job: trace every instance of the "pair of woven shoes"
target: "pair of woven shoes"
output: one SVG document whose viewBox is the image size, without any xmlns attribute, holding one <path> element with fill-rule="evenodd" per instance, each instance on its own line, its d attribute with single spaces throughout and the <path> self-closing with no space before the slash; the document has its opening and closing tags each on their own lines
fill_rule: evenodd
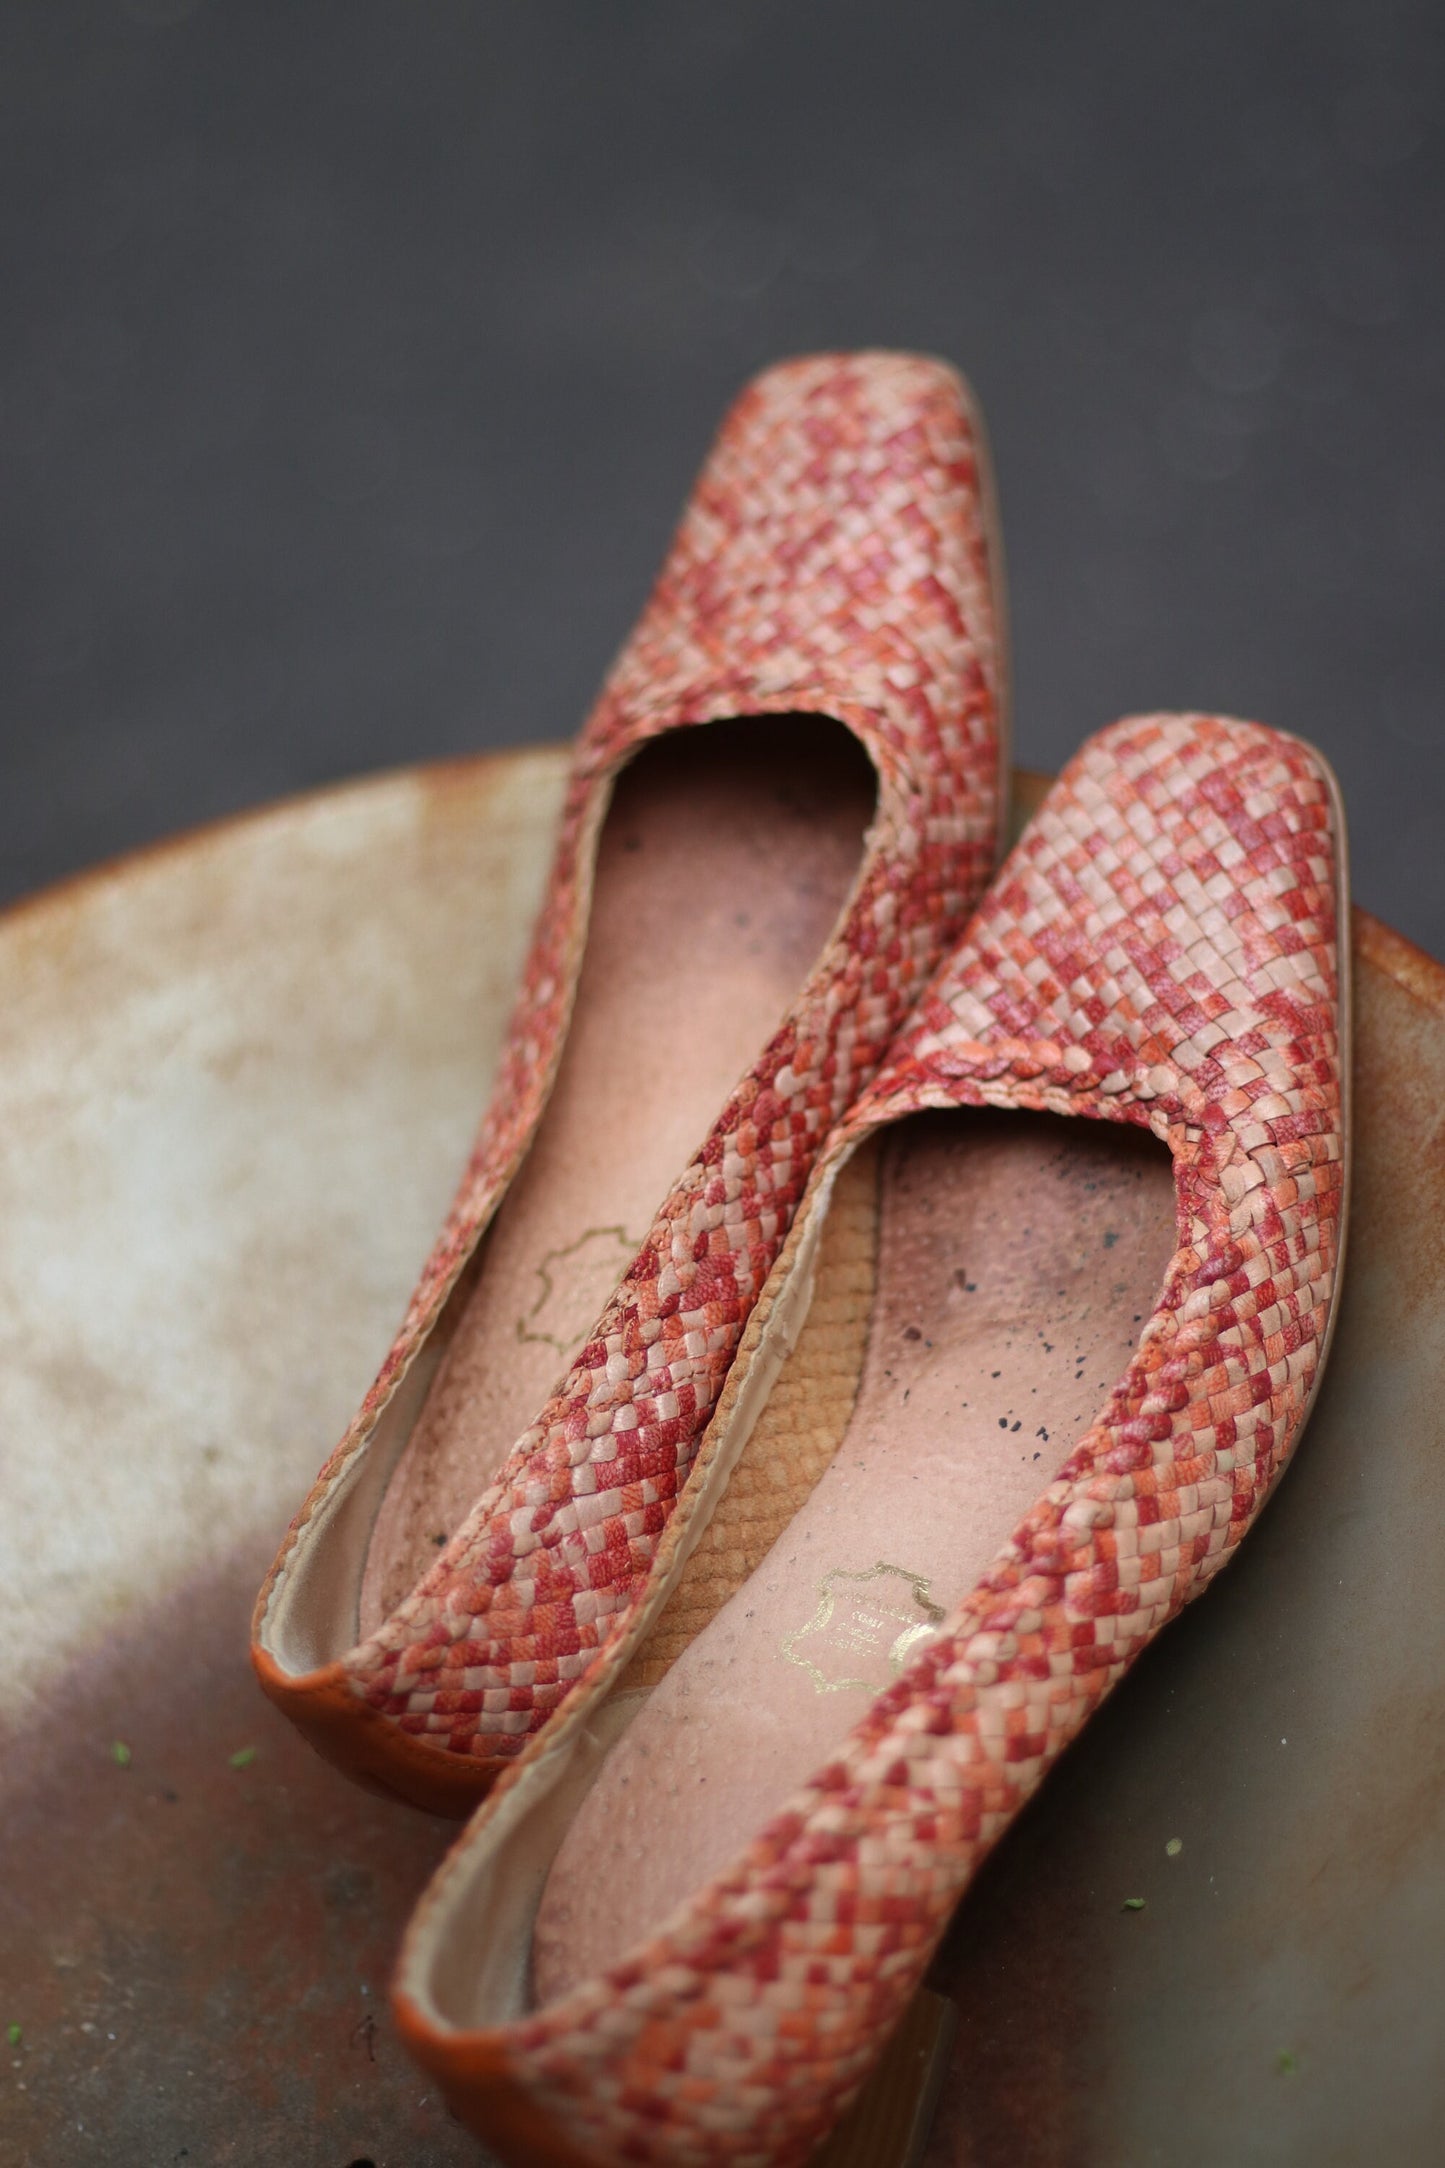
<svg viewBox="0 0 1445 2168">
<path fill-rule="evenodd" d="M 554 864 L 499 1079 L 459 1195 L 381 1374 L 290 1530 L 257 1606 L 254 1655 L 266 1688 L 324 1753 L 369 1783 L 471 1821 L 416 1913 L 401 1957 L 395 2004 L 405 2038 L 470 2126 L 512 2163 L 798 2163 L 848 2102 L 901 2013 L 978 1862 L 1141 1648 L 1225 1564 L 1294 1447 L 1319 1380 L 1333 1318 L 1345 1218 L 1344 830 L 1333 777 L 1310 747 L 1259 725 L 1158 714 L 1103 730 L 1072 760 L 990 886 L 1007 786 L 998 548 L 979 423 L 959 379 L 929 360 L 867 353 L 790 362 L 751 384 L 725 421 L 648 606 L 577 744 Z"/>
</svg>

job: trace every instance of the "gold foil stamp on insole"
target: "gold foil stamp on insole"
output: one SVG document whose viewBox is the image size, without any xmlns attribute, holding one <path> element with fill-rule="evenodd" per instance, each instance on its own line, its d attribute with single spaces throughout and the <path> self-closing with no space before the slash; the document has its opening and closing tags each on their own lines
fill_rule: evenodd
<svg viewBox="0 0 1445 2168">
<path fill-rule="evenodd" d="M 943 1622 L 945 1611 L 931 1599 L 927 1578 L 881 1561 L 865 1571 L 831 1568 L 818 1583 L 818 1606 L 811 1619 L 784 1639 L 780 1649 L 785 1658 L 808 1672 L 820 1693 L 850 1689 L 874 1693 L 890 1685 L 919 1647 L 934 1637 Z"/>
<path fill-rule="evenodd" d="M 540 1342 L 551 1346 L 563 1357 L 571 1356 L 580 1346 L 624 1270 L 630 1265 L 641 1244 L 620 1225 L 590 1228 L 571 1243 L 546 1252 L 533 1272 L 534 1294 L 529 1308 L 516 1320 L 518 1342 Z"/>
</svg>

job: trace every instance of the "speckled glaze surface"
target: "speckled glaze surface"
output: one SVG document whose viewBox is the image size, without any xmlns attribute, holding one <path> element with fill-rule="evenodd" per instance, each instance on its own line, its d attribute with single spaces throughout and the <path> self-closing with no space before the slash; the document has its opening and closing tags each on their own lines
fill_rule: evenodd
<svg viewBox="0 0 1445 2168">
<path fill-rule="evenodd" d="M 1001 663 L 978 426 L 959 378 L 941 364 L 903 354 L 817 356 L 773 368 L 747 387 L 724 422 L 643 617 L 608 678 L 576 749 L 551 877 L 497 1083 L 456 1200 L 378 1377 L 294 1521 L 257 1604 L 257 1634 L 319 1507 L 359 1452 L 420 1351 L 526 1151 L 555 1073 L 585 939 L 593 853 L 614 777 L 633 751 L 660 733 L 728 716 L 812 712 L 838 717 L 861 738 L 879 773 L 878 805 L 861 872 L 839 929 L 791 1014 L 728 1101 L 694 1164 L 685 1169 L 562 1384 L 416 1590 L 376 1633 L 322 1671 L 291 1682 L 257 1652 L 267 1690 L 305 1725 L 324 1702 L 326 1719 L 311 1735 L 345 1765 L 356 1724 L 368 1721 L 370 1769 L 403 1793 L 436 1802 L 418 1761 L 445 1763 L 452 1801 L 482 1788 L 548 1715 L 608 1637 L 648 1565 L 824 1137 L 857 1096 L 989 877 L 999 821 Z"/>
<path fill-rule="evenodd" d="M 804 1226 L 841 1158 L 869 1132 L 921 1109 L 971 1106 L 1033 1110 L 1144 1125 L 1169 1147 L 1175 1168 L 1179 1243 L 1134 1358 L 1092 1424 L 978 1585 L 816 1773 L 736 1860 L 625 1960 L 533 2015 L 468 2032 L 439 2018 L 426 1967 L 479 1863 L 505 1841 L 509 1798 L 591 1725 L 631 1650 L 608 1652 L 547 1738 L 521 1760 L 454 1851 L 414 1919 L 399 1971 L 396 2007 L 405 2036 L 460 2109 L 508 2159 L 707 2164 L 798 2164 L 850 2098 L 900 2015 L 975 1868 L 1142 1647 L 1227 1563 L 1294 1447 L 1310 1405 L 1333 1319 L 1345 1210 L 1347 992 L 1343 984 L 1344 837 L 1333 778 L 1301 742 L 1252 725 L 1192 715 L 1124 722 L 1092 739 L 1061 777 L 875 1080 L 821 1157 L 789 1247 L 751 1325 L 713 1433 L 725 1424 Z"/>
</svg>

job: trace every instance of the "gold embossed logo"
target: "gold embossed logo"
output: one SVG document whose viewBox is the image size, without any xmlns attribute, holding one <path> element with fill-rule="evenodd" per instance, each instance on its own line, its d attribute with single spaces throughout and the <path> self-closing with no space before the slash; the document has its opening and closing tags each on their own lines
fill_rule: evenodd
<svg viewBox="0 0 1445 2168">
<path fill-rule="evenodd" d="M 620 1225 L 589 1229 L 571 1244 L 546 1252 L 534 1272 L 536 1291 L 530 1307 L 517 1321 L 517 1335 L 520 1342 L 541 1342 L 554 1348 L 562 1357 L 573 1355 L 596 1320 L 608 1296 L 641 1245 Z"/>
<path fill-rule="evenodd" d="M 832 1569 L 818 1583 L 819 1604 L 812 1618 L 782 1641 L 783 1656 L 808 1671 L 819 1691 L 860 1690 L 874 1694 L 891 1683 L 919 1647 L 935 1635 L 946 1614 L 931 1598 L 927 1579 L 881 1561 L 863 1573 Z"/>
</svg>

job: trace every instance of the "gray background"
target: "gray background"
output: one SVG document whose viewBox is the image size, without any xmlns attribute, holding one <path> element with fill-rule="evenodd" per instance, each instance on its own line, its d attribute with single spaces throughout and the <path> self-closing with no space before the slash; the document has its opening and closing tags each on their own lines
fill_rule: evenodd
<svg viewBox="0 0 1445 2168">
<path fill-rule="evenodd" d="M 1201 704 L 1264 717 L 1317 739 L 1341 771 L 1353 822 L 1358 896 L 1425 945 L 1445 952 L 1441 686 L 1445 625 L 1437 594 L 1445 462 L 1442 9 L 1382 0 L 1088 6 L 1072 0 L 475 5 L 443 0 L 8 0 L 0 8 L 0 634 L 0 888 L 10 895 L 178 826 L 379 765 L 570 733 L 641 600 L 713 423 L 742 376 L 772 355 L 819 345 L 888 343 L 940 350 L 970 373 L 991 419 L 1011 564 L 1021 760 L 1053 767 L 1086 731 L 1133 707 Z"/>
</svg>

